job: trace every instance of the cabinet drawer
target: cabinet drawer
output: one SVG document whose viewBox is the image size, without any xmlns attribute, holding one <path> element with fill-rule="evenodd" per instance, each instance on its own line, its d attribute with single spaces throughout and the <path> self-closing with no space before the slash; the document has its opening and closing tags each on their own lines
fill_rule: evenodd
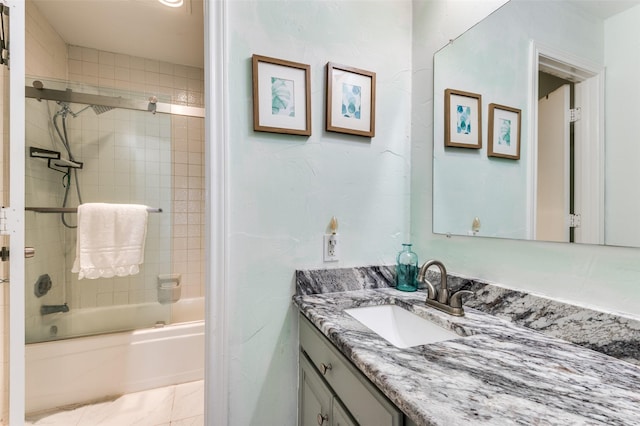
<svg viewBox="0 0 640 426">
<path fill-rule="evenodd" d="M 368 426 L 381 425 L 401 426 L 403 422 L 403 413 L 398 409 L 331 344 L 304 316 L 300 314 L 300 346 L 334 391 L 347 409 L 359 424 Z"/>
</svg>

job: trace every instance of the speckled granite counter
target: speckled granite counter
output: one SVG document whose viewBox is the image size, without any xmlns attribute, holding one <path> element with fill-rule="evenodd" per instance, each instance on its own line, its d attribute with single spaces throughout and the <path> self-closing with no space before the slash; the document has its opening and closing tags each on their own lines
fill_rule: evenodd
<svg viewBox="0 0 640 426">
<path fill-rule="evenodd" d="M 579 425 L 634 425 L 640 422 L 640 367 L 514 324 L 501 318 L 466 307 L 466 317 L 453 317 L 423 305 L 425 296 L 424 292 L 402 293 L 390 287 L 334 293 L 297 295 L 293 300 L 302 313 L 395 404 L 414 421 L 421 425 L 506 425 L 510 424 Z M 348 307 L 395 303 L 465 336 L 458 339 L 406 349 L 395 348 L 342 310 Z"/>
</svg>

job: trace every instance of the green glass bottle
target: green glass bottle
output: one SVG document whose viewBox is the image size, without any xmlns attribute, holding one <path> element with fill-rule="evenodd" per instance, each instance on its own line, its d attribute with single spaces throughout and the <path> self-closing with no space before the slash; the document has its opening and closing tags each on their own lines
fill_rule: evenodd
<svg viewBox="0 0 640 426">
<path fill-rule="evenodd" d="M 410 292 L 416 291 L 418 287 L 417 279 L 418 269 L 418 255 L 411 250 L 412 244 L 408 243 L 404 243 L 402 252 L 401 250 L 397 256 L 396 269 L 396 287 L 398 290 Z"/>
</svg>

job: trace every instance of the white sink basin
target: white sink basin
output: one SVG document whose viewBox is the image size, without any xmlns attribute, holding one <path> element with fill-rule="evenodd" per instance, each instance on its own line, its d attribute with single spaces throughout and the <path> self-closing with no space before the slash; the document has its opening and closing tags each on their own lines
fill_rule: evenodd
<svg viewBox="0 0 640 426">
<path fill-rule="evenodd" d="M 390 343 L 399 348 L 405 348 L 459 338 L 457 334 L 425 319 L 396 305 L 381 305 L 346 309 L 344 311 Z"/>
</svg>

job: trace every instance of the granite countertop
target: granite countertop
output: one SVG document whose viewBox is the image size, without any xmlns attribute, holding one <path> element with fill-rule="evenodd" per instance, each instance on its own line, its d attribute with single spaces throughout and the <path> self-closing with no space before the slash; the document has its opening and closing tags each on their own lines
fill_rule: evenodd
<svg viewBox="0 0 640 426">
<path fill-rule="evenodd" d="M 294 302 L 302 313 L 367 377 L 397 406 L 418 425 L 505 425 L 510 424 L 575 425 L 637 425 L 640 418 L 640 367 L 632 364 L 538 332 L 466 306 L 465 317 L 454 317 L 424 305 L 425 292 L 404 293 L 391 288 L 374 289 L 295 296 Z M 397 348 L 342 311 L 351 307 L 376 305 L 394 303 L 464 336 L 457 339 L 405 349 Z"/>
</svg>

